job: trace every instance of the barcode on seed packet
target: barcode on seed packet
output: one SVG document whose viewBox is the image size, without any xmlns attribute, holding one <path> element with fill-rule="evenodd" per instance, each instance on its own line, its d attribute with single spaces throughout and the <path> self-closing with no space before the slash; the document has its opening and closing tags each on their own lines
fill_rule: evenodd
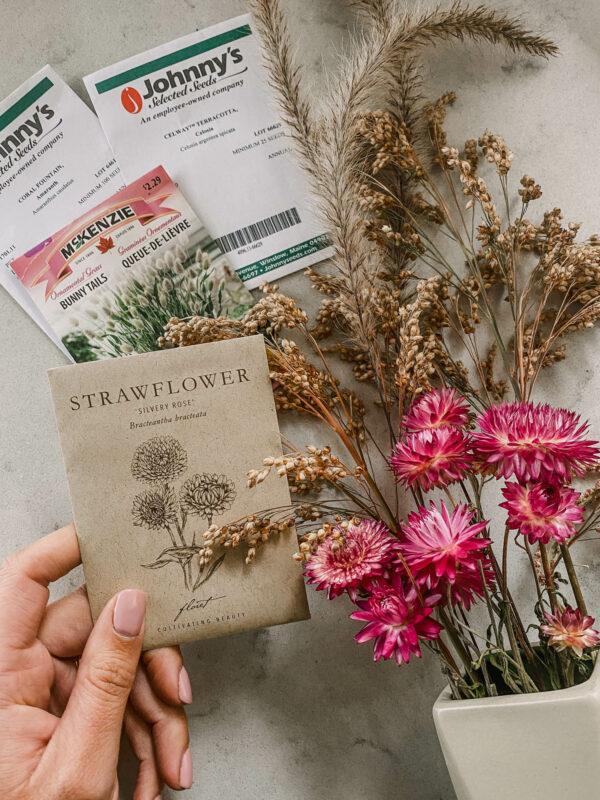
<svg viewBox="0 0 600 800">
<path fill-rule="evenodd" d="M 214 240 L 223 252 L 227 253 L 277 233 L 285 229 L 301 223 L 301 220 L 296 207 L 294 207 L 222 236 Z"/>
</svg>

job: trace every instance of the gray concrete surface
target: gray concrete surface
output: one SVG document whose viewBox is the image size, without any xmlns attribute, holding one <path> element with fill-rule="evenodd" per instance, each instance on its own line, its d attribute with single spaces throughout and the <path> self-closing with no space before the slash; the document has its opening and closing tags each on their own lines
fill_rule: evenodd
<svg viewBox="0 0 600 800">
<path fill-rule="evenodd" d="M 189 711 L 196 776 L 194 787 L 180 796 L 188 800 L 450 800 L 454 798 L 431 720 L 431 705 L 444 683 L 436 664 L 426 658 L 401 670 L 390 664 L 373 665 L 370 648 L 352 643 L 358 625 L 346 620 L 351 607 L 342 599 L 333 604 L 311 591 L 312 621 L 187 646 L 184 651 L 196 698 Z M 524 171 L 542 183 L 546 208 L 561 205 L 569 219 L 582 221 L 585 233 L 599 230 L 598 130 L 600 126 L 599 59 L 600 6 L 594 1 L 517 0 L 507 6 L 559 41 L 562 57 L 549 63 L 468 45 L 444 46 L 428 54 L 424 92 L 434 98 L 447 88 L 456 90 L 460 98 L 450 115 L 449 128 L 458 143 L 489 128 L 503 134 L 517 154 L 514 163 L 515 182 Z M 50 0 L 2 0 L 0 96 L 4 96 L 49 61 L 76 91 L 85 97 L 82 76 L 106 64 L 245 11 L 239 0 L 130 0 Z M 3 514 L 0 530 L 0 557 L 72 519 L 45 371 L 63 362 L 61 354 L 4 292 L 0 292 L 0 492 Z M 352 15 L 344 0 L 286 0 L 301 50 L 318 86 L 335 67 L 339 52 L 348 47 Z M 594 332 L 574 349 L 559 386 L 549 374 L 542 385 L 551 401 L 582 409 L 600 430 L 600 371 L 595 368 L 600 337 Z M 306 279 L 296 275 L 283 283 L 284 289 L 310 301 Z M 131 796 L 132 763 L 123 769 L 123 799 Z M 591 571 L 583 576 L 597 607 L 600 595 Z M 79 584 L 80 575 L 72 574 L 57 590 L 62 593 Z M 597 564 L 597 551 L 590 547 L 586 563 Z"/>
</svg>

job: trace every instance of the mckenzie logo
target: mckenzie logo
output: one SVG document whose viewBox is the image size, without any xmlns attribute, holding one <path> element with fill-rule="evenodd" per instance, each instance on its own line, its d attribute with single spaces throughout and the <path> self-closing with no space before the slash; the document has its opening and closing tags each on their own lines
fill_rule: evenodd
<svg viewBox="0 0 600 800">
<path fill-rule="evenodd" d="M 46 284 L 45 299 L 47 300 L 58 284 L 72 273 L 71 262 L 79 256 L 86 249 L 104 240 L 107 235 L 115 230 L 136 220 L 143 226 L 164 215 L 181 214 L 176 209 L 162 204 L 171 196 L 167 194 L 159 197 L 137 198 L 118 206 L 106 210 L 103 214 L 88 222 L 84 227 L 59 238 L 57 242 L 50 238 L 23 256 L 24 264 L 13 263 L 16 272 L 26 285 Z"/>
<path fill-rule="evenodd" d="M 180 70 L 168 69 L 162 76 L 152 79 L 144 78 L 143 94 L 135 88 L 130 86 L 125 87 L 121 93 L 121 104 L 126 111 L 131 114 L 139 114 L 146 101 L 150 101 L 150 107 L 170 100 L 162 96 L 172 90 L 179 90 L 175 97 L 187 93 L 189 83 L 192 92 L 201 90 L 209 83 L 215 83 L 217 79 L 225 77 L 230 65 L 236 65 L 243 61 L 243 56 L 239 48 L 228 47 L 227 50 L 216 56 Z"/>
<path fill-rule="evenodd" d="M 88 225 L 83 229 L 78 232 L 60 248 L 60 254 L 66 262 L 81 248 L 86 244 L 91 243 L 95 238 L 100 237 L 103 232 L 109 231 L 129 220 L 136 217 L 136 213 L 129 204 L 112 211 Z"/>
<path fill-rule="evenodd" d="M 137 114 L 142 110 L 143 104 L 142 98 L 139 92 L 134 87 L 126 87 L 121 94 L 121 103 L 126 111 L 132 114 Z"/>
</svg>

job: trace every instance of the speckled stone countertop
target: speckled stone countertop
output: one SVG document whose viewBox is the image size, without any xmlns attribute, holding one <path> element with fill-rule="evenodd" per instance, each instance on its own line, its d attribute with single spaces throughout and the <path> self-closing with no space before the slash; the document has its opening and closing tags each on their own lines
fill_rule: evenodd
<svg viewBox="0 0 600 800">
<path fill-rule="evenodd" d="M 196 699 L 189 709 L 196 781 L 193 788 L 179 795 L 187 800 L 446 800 L 454 798 L 434 729 L 430 709 L 444 682 L 436 663 L 427 658 L 400 670 L 391 663 L 373 665 L 370 646 L 357 647 L 352 638 L 359 626 L 347 619 L 351 606 L 343 598 L 333 604 L 311 590 L 312 621 L 186 646 L 184 652 Z M 457 143 L 488 128 L 505 136 L 515 153 L 514 182 L 524 172 L 534 176 L 544 188 L 544 207 L 561 206 L 568 219 L 581 221 L 586 234 L 600 229 L 597 131 L 600 125 L 599 58 L 600 6 L 592 0 L 564 4 L 558 0 L 516 0 L 501 7 L 521 12 L 530 25 L 557 39 L 562 55 L 551 63 L 468 45 L 445 45 L 428 52 L 424 92 L 433 98 L 452 88 L 459 96 L 447 126 Z M 239 0 L 133 0 L 127 4 L 119 0 L 54 0 L 45 4 L 31 0 L 2 0 L 0 94 L 2 98 L 47 62 L 86 100 L 82 76 L 125 57 L 244 12 Z M 0 408 L 0 494 L 3 510 L 0 557 L 71 520 L 70 505 L 45 370 L 63 363 L 63 356 L 11 299 L 0 290 L 1 347 Z M 303 57 L 318 86 L 349 44 L 353 15 L 344 0 L 286 0 Z M 575 407 L 600 427 L 600 370 L 595 369 L 600 335 L 595 331 L 574 347 L 559 386 L 549 374 L 540 385 L 552 403 Z M 306 279 L 297 274 L 283 282 L 283 288 L 311 304 Z M 125 765 L 121 797 L 130 798 L 131 764 Z M 600 601 L 600 588 L 582 573 L 591 598 Z M 62 582 L 58 591 L 67 591 L 82 580 L 76 573 Z M 588 564 L 598 562 L 597 549 L 584 553 Z"/>
</svg>

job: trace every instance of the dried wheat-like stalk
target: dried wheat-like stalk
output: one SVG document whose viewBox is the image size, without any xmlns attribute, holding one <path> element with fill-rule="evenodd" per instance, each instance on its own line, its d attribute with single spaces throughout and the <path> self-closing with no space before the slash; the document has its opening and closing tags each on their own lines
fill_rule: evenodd
<svg viewBox="0 0 600 800">
<path fill-rule="evenodd" d="M 279 3 L 271 0 L 252 0 L 251 6 L 263 44 L 263 54 L 273 86 L 276 91 L 282 115 L 296 144 L 302 165 L 309 173 L 314 183 L 318 180 L 318 146 L 319 138 L 301 65 L 296 61 L 287 24 Z"/>
<path fill-rule="evenodd" d="M 439 8 L 415 18 L 410 14 L 401 14 L 393 0 L 360 0 L 358 5 L 371 22 L 370 28 L 357 43 L 356 50 L 343 66 L 326 99 L 324 113 L 316 120 L 311 112 L 311 100 L 300 65 L 295 58 L 285 19 L 278 0 L 253 0 L 251 5 L 264 44 L 267 67 L 285 119 L 297 144 L 302 164 L 309 174 L 335 248 L 334 262 L 335 272 L 326 283 L 327 293 L 335 298 L 337 320 L 352 345 L 367 356 L 380 389 L 384 394 L 386 383 L 373 294 L 379 284 L 378 276 L 382 270 L 381 251 L 364 236 L 364 215 L 360 192 L 366 151 L 356 132 L 362 115 L 370 103 L 384 99 L 400 121 L 409 120 L 417 102 L 412 80 L 417 69 L 415 56 L 424 45 L 437 41 L 469 38 L 507 46 L 511 50 L 546 57 L 555 54 L 556 48 L 551 42 L 528 31 L 514 18 L 483 6 L 472 7 L 458 2 L 443 10 Z M 393 274 L 403 269 L 404 263 L 392 263 L 386 267 Z M 389 101 L 394 93 L 401 100 Z"/>
<path fill-rule="evenodd" d="M 364 14 L 367 19 L 377 25 L 385 25 L 391 10 L 395 4 L 395 0 L 350 0 L 350 5 L 358 12 Z"/>
</svg>

